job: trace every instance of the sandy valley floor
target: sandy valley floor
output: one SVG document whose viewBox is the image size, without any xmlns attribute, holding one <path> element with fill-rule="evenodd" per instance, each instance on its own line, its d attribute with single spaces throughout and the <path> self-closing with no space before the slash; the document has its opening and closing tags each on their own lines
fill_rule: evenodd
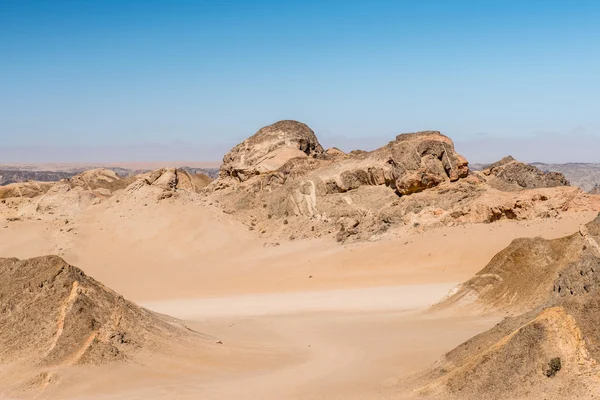
<svg viewBox="0 0 600 400">
<path fill-rule="evenodd" d="M 380 242 L 344 246 L 322 241 L 300 241 L 265 247 L 265 242 L 215 209 L 191 204 L 186 205 L 165 203 L 144 206 L 127 212 L 109 203 L 95 206 L 83 215 L 68 222 L 14 221 L 0 228 L 0 257 L 27 257 L 55 253 L 129 299 L 154 310 L 185 320 L 188 327 L 208 335 L 208 350 L 195 355 L 181 348 L 168 355 L 141 355 L 137 362 L 65 370 L 59 383 L 42 392 L 38 398 L 119 399 L 387 399 L 386 385 L 397 377 L 422 369 L 463 341 L 494 325 L 499 319 L 454 315 L 434 315 L 421 311 L 444 296 L 455 285 L 473 275 L 514 238 L 539 235 L 553 239 L 573 232 L 596 215 L 589 213 L 567 215 L 561 219 L 522 223 L 506 221 L 487 225 L 458 226 L 395 236 Z M 2 376 L 0 383 L 14 381 L 18 377 Z"/>
</svg>

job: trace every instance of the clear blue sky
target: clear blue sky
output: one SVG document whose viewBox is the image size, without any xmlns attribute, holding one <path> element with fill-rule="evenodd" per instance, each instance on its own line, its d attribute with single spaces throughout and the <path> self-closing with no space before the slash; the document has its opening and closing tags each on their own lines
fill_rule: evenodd
<svg viewBox="0 0 600 400">
<path fill-rule="evenodd" d="M 526 137 L 600 135 L 600 1 L 474 1 L 465 0 L 359 1 L 213 1 L 95 0 L 52 1 L 0 0 L 0 147 L 37 147 L 171 144 L 189 148 L 206 148 L 199 158 L 219 159 L 219 153 L 263 126 L 281 119 L 296 119 L 308 123 L 326 145 L 375 147 L 384 143 L 398 133 L 427 129 L 441 130 L 457 141 Z"/>
</svg>

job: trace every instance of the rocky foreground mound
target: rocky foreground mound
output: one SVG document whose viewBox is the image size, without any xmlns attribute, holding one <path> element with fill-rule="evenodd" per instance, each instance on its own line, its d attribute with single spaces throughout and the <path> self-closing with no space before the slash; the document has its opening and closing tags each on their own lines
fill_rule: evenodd
<svg viewBox="0 0 600 400">
<path fill-rule="evenodd" d="M 465 284 L 453 295 L 435 309 L 475 305 L 487 312 L 501 312 L 510 316 L 490 330 L 475 337 L 448 353 L 429 371 L 415 378 L 417 390 L 407 391 L 399 397 L 471 399 L 513 399 L 596 398 L 600 392 L 600 329 L 600 223 L 600 216 L 573 235 L 555 240 L 531 239 L 518 239 L 500 253 L 479 273 Z"/>
<path fill-rule="evenodd" d="M 138 351 L 144 349 L 155 350 L 173 341 L 194 340 L 199 336 L 185 327 L 168 321 L 163 317 L 135 305 L 56 256 L 46 256 L 23 260 L 14 258 L 0 259 L 0 364 L 20 364 L 50 366 L 80 364 L 97 364 L 129 359 Z"/>
<path fill-rule="evenodd" d="M 425 382 L 416 390 L 398 397 L 436 399 L 555 399 L 566 398 L 589 399 L 598 398 L 600 384 L 598 362 L 600 358 L 600 332 L 597 328 L 600 321 L 600 295 L 595 288 L 590 293 L 557 299 L 547 306 L 516 317 L 508 318 L 490 330 L 469 340 L 447 354 L 428 372 L 416 380 Z"/>
<path fill-rule="evenodd" d="M 511 159 L 506 159 L 490 168 L 486 173 L 471 173 L 466 159 L 455 151 L 452 140 L 436 131 L 401 134 L 385 146 L 371 152 L 357 151 L 346 154 L 335 148 L 323 151 L 314 133 L 306 125 L 293 121 L 282 121 L 260 130 L 225 156 L 219 177 L 205 190 L 211 203 L 218 203 L 225 213 L 231 214 L 265 238 L 307 238 L 334 235 L 339 241 L 375 239 L 392 227 L 425 227 L 472 222 L 492 222 L 503 219 L 527 219 L 555 217 L 565 211 L 590 210 L 590 202 L 580 189 L 567 186 L 563 178 L 555 174 L 548 174 Z"/>
</svg>

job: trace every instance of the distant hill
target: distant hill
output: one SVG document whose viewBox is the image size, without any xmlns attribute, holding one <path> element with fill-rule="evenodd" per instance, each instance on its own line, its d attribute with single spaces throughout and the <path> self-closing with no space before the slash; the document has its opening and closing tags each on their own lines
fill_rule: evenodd
<svg viewBox="0 0 600 400">
<path fill-rule="evenodd" d="M 0 186 L 4 186 L 13 183 L 19 183 L 28 181 L 49 182 L 54 182 L 70 178 L 90 168 L 74 168 L 68 171 L 57 171 L 35 170 L 27 166 L 20 167 L 12 166 L 0 166 Z M 180 168 L 193 175 L 200 173 L 215 179 L 218 175 L 219 168 L 200 168 L 185 166 Z M 117 167 L 106 168 L 115 172 L 122 177 L 129 177 L 139 174 L 151 172 L 153 169 L 132 169 Z"/>
<path fill-rule="evenodd" d="M 600 163 L 573 163 L 557 164 L 537 163 L 529 163 L 545 172 L 558 172 L 564 174 L 571 185 L 580 187 L 584 191 L 589 192 L 593 190 L 596 186 L 600 186 Z M 489 165 L 485 164 L 471 164 L 470 168 L 474 170 L 483 170 Z"/>
<path fill-rule="evenodd" d="M 65 172 L 43 171 L 17 170 L 14 170 L 0 170 L 0 186 L 7 185 L 13 183 L 17 183 L 29 181 L 49 182 L 53 182 L 74 176 L 77 173 Z"/>
</svg>

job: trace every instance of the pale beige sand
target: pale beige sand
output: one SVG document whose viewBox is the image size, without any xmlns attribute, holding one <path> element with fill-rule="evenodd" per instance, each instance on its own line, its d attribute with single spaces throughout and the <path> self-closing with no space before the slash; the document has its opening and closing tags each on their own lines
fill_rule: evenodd
<svg viewBox="0 0 600 400">
<path fill-rule="evenodd" d="M 426 367 L 445 352 L 497 322 L 493 319 L 453 316 L 429 316 L 407 311 L 424 307 L 440 299 L 455 283 L 464 281 L 484 266 L 491 257 L 516 237 L 541 235 L 550 239 L 575 232 L 581 224 L 594 218 L 594 213 L 572 214 L 559 219 L 524 223 L 511 222 L 443 228 L 422 233 L 398 232 L 398 237 L 381 242 L 341 246 L 331 241 L 286 242 L 277 247 L 263 247 L 264 241 L 217 209 L 190 203 L 151 203 L 146 204 L 104 204 L 91 207 L 85 214 L 68 222 L 16 221 L 0 226 L 0 256 L 25 258 L 47 253 L 59 253 L 68 261 L 129 299 L 186 319 L 191 327 L 224 342 L 206 353 L 183 348 L 166 355 L 141 354 L 137 363 L 64 369 L 57 385 L 51 385 L 37 398 L 64 399 L 381 399 L 386 379 Z M 19 377 L 1 375 L 0 385 Z"/>
<path fill-rule="evenodd" d="M 212 299 L 196 300 L 187 309 L 185 304 L 168 302 L 154 305 L 177 316 L 186 316 L 190 327 L 210 334 L 222 342 L 221 351 L 201 354 L 174 352 L 170 358 L 163 355 L 145 355 L 139 359 L 144 364 L 126 364 L 78 368 L 65 371 L 60 384 L 43 392 L 43 398 L 52 399 L 230 399 L 380 399 L 388 379 L 426 367 L 442 354 L 475 334 L 492 326 L 498 320 L 487 318 L 433 317 L 405 311 L 402 301 L 373 303 L 373 296 L 390 297 L 389 288 L 339 290 L 315 312 L 312 301 L 321 298 L 321 294 L 301 294 L 291 293 L 278 295 L 276 306 L 271 304 L 269 295 L 256 296 L 252 308 L 238 297 L 223 299 L 220 304 L 224 317 L 219 316 Z M 418 300 L 407 300 L 410 306 L 431 304 L 446 292 L 447 285 L 395 288 L 402 299 L 416 291 Z M 275 313 L 256 312 L 257 297 L 263 300 L 263 310 Z"/>
<path fill-rule="evenodd" d="M 562 219 L 527 222 L 502 221 L 492 224 L 465 225 L 438 229 L 421 233 L 398 232 L 399 237 L 386 241 L 343 246 L 336 244 L 332 239 L 282 243 L 279 247 L 264 247 L 265 242 L 219 210 L 191 203 L 179 204 L 147 202 L 147 206 L 119 204 L 93 206 L 84 214 L 65 225 L 62 219 L 57 222 L 29 221 L 11 222 L 0 228 L 0 256 L 27 258 L 44 254 L 58 254 L 71 263 L 131 300 L 144 301 L 226 296 L 240 294 L 295 291 L 317 291 L 330 289 L 460 282 L 469 278 L 486 264 L 496 253 L 518 237 L 542 236 L 548 238 L 560 237 L 577 231 L 580 225 L 594 218 L 596 213 L 566 214 Z"/>
</svg>

